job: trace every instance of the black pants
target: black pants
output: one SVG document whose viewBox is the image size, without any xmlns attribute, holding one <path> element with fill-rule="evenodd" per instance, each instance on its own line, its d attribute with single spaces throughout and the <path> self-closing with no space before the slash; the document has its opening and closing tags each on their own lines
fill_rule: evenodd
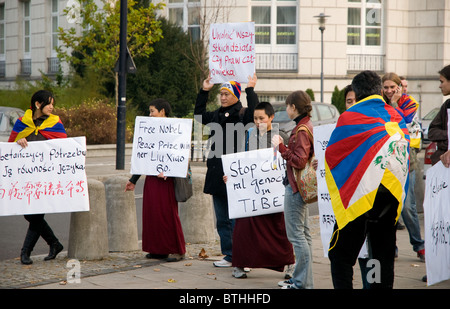
<svg viewBox="0 0 450 309">
<path fill-rule="evenodd" d="M 339 289 L 352 289 L 353 269 L 362 246 L 367 235 L 370 258 L 379 262 L 379 282 L 372 282 L 370 288 L 393 288 L 394 274 L 394 266 L 396 239 L 396 232 L 395 219 L 397 214 L 398 202 L 395 198 L 384 186 L 380 185 L 378 192 L 375 198 L 374 204 L 371 210 L 350 222 L 342 229 L 337 232 L 337 225 L 335 225 L 335 232 L 330 243 L 329 257 L 331 264 L 332 279 L 334 288 Z"/>
<path fill-rule="evenodd" d="M 40 236 L 46 241 L 48 245 L 51 245 L 58 241 L 52 230 L 44 218 L 44 214 L 34 214 L 30 215 L 24 215 L 25 219 L 29 222 L 29 227 L 28 229 L 37 234 L 38 238 Z"/>
</svg>

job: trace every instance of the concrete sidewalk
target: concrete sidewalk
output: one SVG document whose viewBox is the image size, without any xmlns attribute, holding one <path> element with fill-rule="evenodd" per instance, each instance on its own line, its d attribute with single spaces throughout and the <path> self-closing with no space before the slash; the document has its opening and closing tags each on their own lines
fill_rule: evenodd
<svg viewBox="0 0 450 309">
<path fill-rule="evenodd" d="M 0 289 L 25 289 L 32 290 L 53 289 L 58 290 L 91 289 L 164 289 L 173 290 L 192 289 L 237 290 L 260 289 L 279 289 L 276 283 L 284 279 L 284 274 L 266 269 L 254 269 L 249 272 L 246 279 L 238 279 L 231 277 L 232 268 L 217 268 L 213 266 L 213 261 L 222 259 L 218 239 L 210 243 L 187 244 L 186 260 L 170 263 L 145 257 L 146 253 L 139 250 L 131 252 L 110 252 L 107 258 L 96 261 L 78 261 L 81 278 L 79 283 L 71 283 L 67 276 L 76 270 L 67 257 L 67 252 L 61 252 L 55 260 L 43 261 L 44 256 L 32 256 L 34 263 L 30 265 L 22 265 L 19 258 L 10 260 L 0 261 Z M 428 287 L 421 279 L 426 273 L 425 263 L 420 262 L 409 243 L 408 233 L 406 229 L 397 232 L 397 243 L 399 250 L 399 255 L 395 263 L 395 274 L 394 289 L 417 289 L 426 290 L 450 288 L 450 280 Z M 313 272 L 315 289 L 332 289 L 329 260 L 324 256 L 320 236 L 318 216 L 314 216 L 309 218 L 313 236 Z M 113 175 L 129 175 L 129 159 L 124 171 L 115 170 L 115 164 L 104 164 L 104 156 L 112 155 L 110 149 L 107 153 L 99 151 L 97 156 L 88 150 L 87 168 L 86 172 L 89 177 L 101 179 Z M 357 262 L 354 271 L 354 289 L 362 289 L 361 277 Z M 423 236 L 423 215 L 420 215 Z M 203 249 L 205 253 L 200 258 L 199 254 Z"/>
<path fill-rule="evenodd" d="M 187 250 L 186 259 L 176 262 L 168 262 L 145 258 L 145 252 L 139 251 L 110 253 L 108 258 L 97 261 L 79 261 L 81 276 L 79 283 L 71 283 L 67 276 L 75 268 L 69 264 L 66 252 L 62 252 L 55 260 L 43 262 L 43 256 L 33 256 L 34 263 L 28 266 L 22 265 L 19 259 L 0 261 L 0 288 L 50 289 L 64 290 L 75 289 L 279 289 L 277 282 L 284 279 L 284 273 L 277 272 L 266 269 L 252 269 L 247 275 L 247 279 L 237 279 L 231 276 L 232 268 L 218 268 L 213 266 L 212 262 L 221 259 L 219 244 L 217 241 L 208 244 L 187 244 Z M 450 289 L 450 280 L 428 287 L 421 279 L 426 273 L 425 263 L 420 262 L 411 248 L 407 230 L 402 230 L 397 232 L 399 255 L 395 263 L 395 289 Z M 329 260 L 323 257 L 323 253 L 318 226 L 318 217 L 310 217 L 313 228 L 313 265 L 314 285 L 315 289 L 332 289 Z M 359 290 L 362 286 L 359 268 L 356 264 L 354 275 L 354 288 Z M 203 248 L 207 256 L 198 257 Z"/>
</svg>

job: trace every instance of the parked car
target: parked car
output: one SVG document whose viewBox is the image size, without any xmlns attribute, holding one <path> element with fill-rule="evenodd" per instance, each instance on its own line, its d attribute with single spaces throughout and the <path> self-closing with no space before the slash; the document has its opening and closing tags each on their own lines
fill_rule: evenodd
<svg viewBox="0 0 450 309">
<path fill-rule="evenodd" d="M 431 156 L 437 149 L 437 143 L 435 142 L 431 142 L 426 148 L 424 157 L 424 161 L 423 178 L 426 179 L 426 173 L 428 169 L 432 166 L 431 160 Z"/>
<path fill-rule="evenodd" d="M 11 107 L 6 107 L 0 106 L 0 142 L 7 142 L 9 138 L 10 134 L 15 123 L 18 118 L 23 116 L 24 112 L 22 109 Z"/>
<path fill-rule="evenodd" d="M 312 102 L 313 109 L 311 113 L 311 120 L 314 126 L 331 123 L 336 123 L 340 115 L 339 112 L 335 106 L 331 104 L 316 102 Z M 284 132 L 289 135 L 295 126 L 295 122 L 289 118 L 286 112 L 286 106 L 285 102 L 275 102 L 270 104 L 274 105 L 273 106 L 275 111 L 275 116 L 272 123 L 279 123 L 279 130 Z"/>
<path fill-rule="evenodd" d="M 423 133 L 423 146 L 426 147 L 430 142 L 430 140 L 428 138 L 428 132 L 429 126 L 432 121 L 436 116 L 438 113 L 440 108 L 434 108 L 421 119 L 421 125 Z"/>
</svg>

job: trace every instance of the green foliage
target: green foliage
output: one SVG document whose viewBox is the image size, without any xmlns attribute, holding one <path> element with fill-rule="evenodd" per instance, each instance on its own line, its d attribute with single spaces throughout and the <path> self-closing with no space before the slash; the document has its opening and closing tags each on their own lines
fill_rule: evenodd
<svg viewBox="0 0 450 309">
<path fill-rule="evenodd" d="M 97 6 L 96 1 L 88 0 L 77 0 L 80 4 L 80 10 L 79 27 L 83 30 L 79 34 L 74 27 L 67 29 L 59 28 L 59 39 L 61 44 L 57 49 L 59 59 L 70 63 L 74 68 L 87 67 L 99 72 L 114 74 L 114 67 L 119 57 L 120 19 L 120 1 L 101 0 L 101 9 Z M 127 0 L 128 11 L 127 16 L 127 44 L 131 54 L 134 56 L 149 56 L 153 50 L 152 44 L 161 39 L 162 35 L 158 21 L 155 19 L 156 11 L 162 9 L 164 5 L 163 3 L 143 5 L 137 1 L 133 0 Z M 70 16 L 70 8 L 66 8 L 64 12 Z"/>
<path fill-rule="evenodd" d="M 86 144 L 112 144 L 116 143 L 116 131 L 117 125 L 115 105 L 105 100 L 88 100 L 79 105 L 72 107 L 63 107 L 55 110 L 55 114 L 59 115 L 69 137 L 86 136 Z M 129 127 L 126 131 L 126 142 L 132 142 L 132 133 Z"/>
<path fill-rule="evenodd" d="M 169 23 L 165 19 L 160 19 L 161 28 L 164 38 L 153 45 L 154 51 L 150 57 L 138 57 L 134 58 L 137 69 L 136 74 L 129 74 L 127 77 L 127 98 L 132 99 L 132 105 L 136 107 L 137 112 L 142 115 L 148 115 L 148 109 L 150 101 L 157 98 L 163 98 L 169 101 L 171 105 L 173 113 L 172 117 L 185 117 L 192 113 L 198 91 L 197 87 L 199 75 L 201 77 L 201 72 L 191 60 L 191 44 L 189 35 L 183 32 L 181 28 Z"/>
<path fill-rule="evenodd" d="M 344 95 L 345 89 L 339 90 L 337 86 L 336 85 L 332 94 L 331 103 L 338 109 L 339 113 L 343 113 L 345 110 L 345 93 Z"/>
<path fill-rule="evenodd" d="M 311 88 L 307 88 L 305 92 L 310 96 L 311 100 L 311 101 L 315 101 L 315 97 L 314 92 Z"/>
</svg>

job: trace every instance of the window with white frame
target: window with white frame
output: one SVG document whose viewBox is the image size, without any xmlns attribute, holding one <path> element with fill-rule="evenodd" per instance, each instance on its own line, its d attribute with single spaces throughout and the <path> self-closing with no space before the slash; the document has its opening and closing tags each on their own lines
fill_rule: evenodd
<svg viewBox="0 0 450 309">
<path fill-rule="evenodd" d="M 271 49 L 277 49 L 282 48 L 287 51 L 297 51 L 296 47 L 297 43 L 297 0 L 253 0 L 251 3 L 251 18 L 255 23 L 255 43 L 263 47 L 267 47 Z"/>
<path fill-rule="evenodd" d="M 368 69 L 382 71 L 384 66 L 383 29 L 384 25 L 383 18 L 383 0 L 348 0 L 347 31 L 347 43 L 348 65 L 348 70 L 355 70 Z"/>
<path fill-rule="evenodd" d="M 23 2 L 23 29 L 24 49 L 24 57 L 26 58 L 30 58 L 31 56 L 31 24 L 30 5 L 30 1 L 25 1 L 27 2 Z"/>
<path fill-rule="evenodd" d="M 59 45 L 58 36 L 59 16 L 58 7 L 58 0 L 51 0 L 51 26 L 52 32 L 51 41 L 52 53 L 51 51 L 52 57 L 56 56 L 56 49 Z"/>
<path fill-rule="evenodd" d="M 4 60 L 5 58 L 5 5 L 4 3 L 0 3 L 0 61 Z"/>
<path fill-rule="evenodd" d="M 193 41 L 200 39 L 200 0 L 169 0 L 167 5 L 169 14 L 168 15 L 168 20 L 172 23 L 181 27 L 185 32 L 189 33 Z"/>
<path fill-rule="evenodd" d="M 251 19 L 255 24 L 255 43 L 257 46 L 257 70 L 267 70 L 296 71 L 297 67 L 298 49 L 297 45 L 298 39 L 298 0 L 251 0 Z"/>
</svg>

